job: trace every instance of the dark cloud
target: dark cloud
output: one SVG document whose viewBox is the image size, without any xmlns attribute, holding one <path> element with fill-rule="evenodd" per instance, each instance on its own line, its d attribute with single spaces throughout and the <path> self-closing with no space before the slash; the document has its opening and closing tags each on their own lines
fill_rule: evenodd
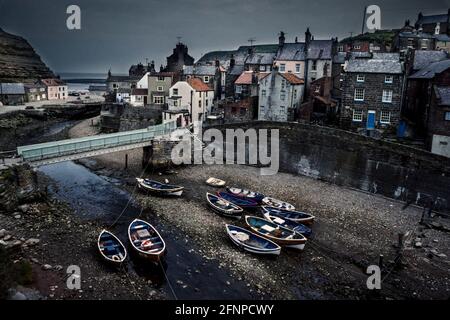
<svg viewBox="0 0 450 320">
<path fill-rule="evenodd" d="M 405 1 L 379 0 L 375 1 L 351 0 L 306 0 L 172 0 L 166 1 L 144 0 L 0 0 L 0 26 L 7 31 L 21 35 L 28 39 L 48 64 L 56 71 L 95 72 L 104 72 L 111 67 L 114 72 L 126 72 L 130 64 L 140 61 L 145 62 L 145 58 L 154 59 L 158 65 L 165 62 L 165 58 L 173 48 L 178 36 L 189 46 L 190 53 L 197 59 L 201 54 L 213 50 L 232 49 L 245 44 L 250 37 L 255 38 L 258 43 L 275 43 L 279 30 L 286 31 L 289 42 L 297 36 L 302 40 L 305 29 L 309 26 L 316 39 L 337 36 L 341 38 L 348 36 L 350 32 L 356 33 L 361 31 L 363 10 L 366 5 L 377 4 L 382 8 L 382 28 L 395 28 L 403 25 L 404 20 L 409 19 L 414 22 L 419 11 L 426 13 L 444 13 L 450 6 L 450 0 L 413 0 Z M 71 4 L 80 5 L 82 12 L 82 31 L 69 31 L 66 27 L 66 7 Z"/>
</svg>

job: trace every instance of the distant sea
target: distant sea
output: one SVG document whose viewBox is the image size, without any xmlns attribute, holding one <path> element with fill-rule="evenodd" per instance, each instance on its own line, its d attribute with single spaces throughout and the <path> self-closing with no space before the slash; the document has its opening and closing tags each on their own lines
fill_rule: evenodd
<svg viewBox="0 0 450 320">
<path fill-rule="evenodd" d="M 107 73 L 58 73 L 62 80 L 64 80 L 68 85 L 68 91 L 87 91 L 90 85 L 105 85 L 105 81 L 107 77 Z"/>
</svg>

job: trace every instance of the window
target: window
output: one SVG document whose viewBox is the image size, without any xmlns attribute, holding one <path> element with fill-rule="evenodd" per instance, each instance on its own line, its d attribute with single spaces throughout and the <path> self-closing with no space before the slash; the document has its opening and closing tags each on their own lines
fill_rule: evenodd
<svg viewBox="0 0 450 320">
<path fill-rule="evenodd" d="M 154 96 L 154 103 L 157 104 L 164 104 L 164 97 L 162 96 Z"/>
<path fill-rule="evenodd" d="M 344 47 L 345 46 L 342 45 L 338 46 L 338 50 L 339 52 L 343 52 L 344 51 Z"/>
<path fill-rule="evenodd" d="M 296 64 L 295 67 L 295 71 L 296 73 L 300 73 L 301 71 L 301 65 L 300 64 Z"/>
<path fill-rule="evenodd" d="M 285 72 L 286 68 L 286 64 L 283 63 L 281 64 L 280 65 L 279 71 L 281 72 Z"/>
<path fill-rule="evenodd" d="M 210 77 L 208 76 L 204 76 L 204 78 L 203 79 L 205 83 L 209 83 Z"/>
<path fill-rule="evenodd" d="M 365 80 L 365 76 L 363 75 L 359 75 L 358 73 L 357 78 L 357 82 L 364 82 Z"/>
<path fill-rule="evenodd" d="M 297 89 L 295 89 L 294 92 L 294 99 L 297 99 Z"/>
<path fill-rule="evenodd" d="M 360 50 L 361 48 L 361 46 L 359 45 L 355 45 L 353 46 L 354 50 Z"/>
<path fill-rule="evenodd" d="M 178 107 L 178 100 L 174 100 L 173 102 L 173 106 L 176 107 Z"/>
<path fill-rule="evenodd" d="M 445 116 L 444 117 L 445 121 L 450 121 L 450 112 L 445 112 Z"/>
<path fill-rule="evenodd" d="M 352 120 L 356 122 L 362 122 L 363 118 L 363 111 L 361 110 L 353 110 L 353 116 Z"/>
<path fill-rule="evenodd" d="M 390 122 L 390 112 L 388 111 L 381 111 L 380 118 L 380 123 L 387 124 L 391 123 Z"/>
<path fill-rule="evenodd" d="M 261 95 L 264 99 L 266 96 L 266 90 L 261 90 Z"/>
<path fill-rule="evenodd" d="M 286 80 L 284 79 L 282 79 L 281 86 L 282 91 L 284 88 L 285 90 L 286 84 Z"/>
<path fill-rule="evenodd" d="M 205 101 L 205 106 L 208 107 L 208 103 L 209 101 L 207 98 Z"/>
<path fill-rule="evenodd" d="M 393 76 L 391 75 L 386 75 L 385 78 L 385 83 L 390 84 L 394 83 L 393 82 Z"/>
<path fill-rule="evenodd" d="M 201 108 L 202 106 L 202 102 L 200 99 L 198 102 L 198 107 Z"/>
<path fill-rule="evenodd" d="M 173 95 L 177 96 L 178 94 L 178 88 L 174 88 L 172 92 L 173 94 Z"/>
<path fill-rule="evenodd" d="M 162 76 L 158 76 L 158 81 L 163 81 L 166 79 Z"/>
<path fill-rule="evenodd" d="M 284 115 L 285 113 L 285 106 L 280 106 L 280 115 Z"/>
<path fill-rule="evenodd" d="M 286 95 L 284 91 L 283 90 L 280 94 L 280 99 L 281 101 L 285 101 L 286 97 Z"/>
<path fill-rule="evenodd" d="M 262 71 L 266 71 L 266 66 L 262 65 L 260 65 L 259 70 Z"/>
<path fill-rule="evenodd" d="M 393 91 L 391 90 L 383 90 L 382 102 L 385 103 L 392 103 L 392 99 Z"/>
<path fill-rule="evenodd" d="M 236 91 L 235 89 L 236 93 L 240 94 L 241 92 L 242 94 L 242 87 L 240 86 L 236 86 Z"/>
<path fill-rule="evenodd" d="M 411 49 L 415 48 L 414 47 L 414 41 L 413 39 L 409 39 L 407 40 L 408 44 L 407 47 Z"/>
<path fill-rule="evenodd" d="M 265 107 L 264 106 L 260 106 L 259 110 L 260 108 L 260 114 L 263 114 L 264 112 Z"/>
<path fill-rule="evenodd" d="M 355 89 L 354 100 L 357 101 L 364 101 L 365 95 L 365 89 L 361 88 L 357 88 Z"/>
<path fill-rule="evenodd" d="M 312 71 L 316 71 L 317 69 L 317 61 L 313 61 L 313 63 L 311 69 Z"/>
<path fill-rule="evenodd" d="M 157 86 L 157 91 L 160 92 L 164 91 L 164 90 L 163 86 Z"/>
</svg>

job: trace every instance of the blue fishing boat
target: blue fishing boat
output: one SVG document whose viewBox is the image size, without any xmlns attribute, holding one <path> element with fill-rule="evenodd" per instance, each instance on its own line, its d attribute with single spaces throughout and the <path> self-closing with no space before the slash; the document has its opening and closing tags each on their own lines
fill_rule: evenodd
<svg viewBox="0 0 450 320">
<path fill-rule="evenodd" d="M 265 195 L 261 193 L 239 188 L 233 187 L 226 187 L 227 191 L 233 195 L 252 200 L 256 201 L 257 203 L 261 203 L 262 199 L 264 199 Z"/>
<path fill-rule="evenodd" d="M 212 193 L 207 193 L 206 196 L 207 202 L 211 208 L 219 214 L 227 217 L 236 218 L 240 218 L 242 215 L 243 209 L 236 205 L 216 195 L 210 194 Z"/>
<path fill-rule="evenodd" d="M 281 251 L 281 247 L 275 243 L 265 238 L 251 232 L 243 228 L 236 226 L 227 224 L 226 229 L 229 236 L 233 243 L 244 250 L 252 253 L 264 255 L 279 255 Z"/>
<path fill-rule="evenodd" d="M 245 221 L 248 226 L 253 232 L 274 242 L 281 246 L 283 246 L 303 250 L 307 241 L 307 239 L 301 234 L 289 229 L 283 227 L 263 218 L 256 217 L 252 216 L 246 216 Z"/>
<path fill-rule="evenodd" d="M 242 208 L 253 208 L 258 207 L 258 203 L 257 202 L 253 200 L 240 197 L 230 193 L 224 192 L 217 192 L 217 195 L 222 198 Z"/>
<path fill-rule="evenodd" d="M 311 224 L 314 222 L 315 216 L 312 215 L 304 212 L 287 210 L 280 209 L 272 207 L 264 206 L 262 206 L 264 216 L 268 213 L 279 216 L 279 217 L 299 223 L 306 224 Z"/>
<path fill-rule="evenodd" d="M 276 214 L 275 214 L 268 211 L 264 212 L 264 217 L 268 220 L 278 225 L 297 232 L 303 235 L 308 238 L 311 237 L 312 231 L 309 227 L 303 224 L 286 219 Z"/>
<path fill-rule="evenodd" d="M 184 189 L 184 187 L 180 186 L 167 184 L 159 182 L 154 180 L 146 179 L 136 178 L 139 187 L 143 189 L 160 195 L 175 196 L 181 196 Z"/>
<path fill-rule="evenodd" d="M 122 243 L 114 234 L 106 230 L 102 230 L 98 238 L 97 245 L 100 252 L 102 256 L 105 260 L 114 264 L 120 264 L 126 259 L 127 253 L 125 246 Z"/>
</svg>

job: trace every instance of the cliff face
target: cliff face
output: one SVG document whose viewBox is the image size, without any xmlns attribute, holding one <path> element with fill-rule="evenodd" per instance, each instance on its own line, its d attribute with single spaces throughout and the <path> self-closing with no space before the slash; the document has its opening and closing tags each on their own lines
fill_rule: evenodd
<svg viewBox="0 0 450 320">
<path fill-rule="evenodd" d="M 33 48 L 24 38 L 4 32 L 0 27 L 0 82 L 33 82 L 39 79 L 55 77 L 54 73 L 44 64 Z"/>
</svg>

